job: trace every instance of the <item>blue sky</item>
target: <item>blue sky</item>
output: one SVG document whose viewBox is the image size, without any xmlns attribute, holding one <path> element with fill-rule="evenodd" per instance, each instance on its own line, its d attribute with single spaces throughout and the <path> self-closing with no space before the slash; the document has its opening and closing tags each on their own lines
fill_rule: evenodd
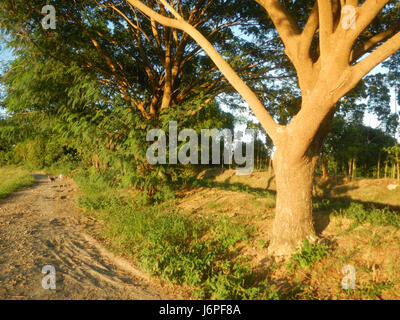
<svg viewBox="0 0 400 320">
<path fill-rule="evenodd" d="M 0 43 L 0 64 L 1 64 L 11 59 L 12 57 L 11 51 L 7 49 L 4 48 L 4 45 L 1 41 Z"/>
<path fill-rule="evenodd" d="M 2 45 L 0 48 L 0 69 L 3 65 L 3 64 L 10 60 L 12 57 L 12 55 L 10 51 L 8 50 L 2 49 Z M 5 112 L 2 112 L 1 108 L 0 107 L 0 114 Z M 0 89 L 1 91 L 1 86 Z M 0 44 L 1 46 L 1 42 Z"/>
</svg>

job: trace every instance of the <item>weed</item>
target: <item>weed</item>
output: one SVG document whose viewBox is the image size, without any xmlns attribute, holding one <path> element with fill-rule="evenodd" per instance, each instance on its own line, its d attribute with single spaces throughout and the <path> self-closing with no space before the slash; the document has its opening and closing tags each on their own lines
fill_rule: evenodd
<svg viewBox="0 0 400 320">
<path fill-rule="evenodd" d="M 296 253 L 292 255 L 291 259 L 287 264 L 288 270 L 292 272 L 298 267 L 303 268 L 309 268 L 313 266 L 317 262 L 321 261 L 324 257 L 329 257 L 329 253 L 328 248 L 325 244 L 321 243 L 312 243 L 305 239 L 300 250 L 299 248 Z"/>
<path fill-rule="evenodd" d="M 258 249 L 262 249 L 266 246 L 267 242 L 266 240 L 260 239 L 259 241 L 258 239 L 257 247 Z"/>
<path fill-rule="evenodd" d="M 385 282 L 387 283 L 368 283 L 359 288 L 350 291 L 346 289 L 346 293 L 350 295 L 361 296 L 363 300 L 364 299 L 382 299 L 382 292 L 385 290 L 390 290 L 394 285 L 394 284 L 390 282 Z"/>
</svg>

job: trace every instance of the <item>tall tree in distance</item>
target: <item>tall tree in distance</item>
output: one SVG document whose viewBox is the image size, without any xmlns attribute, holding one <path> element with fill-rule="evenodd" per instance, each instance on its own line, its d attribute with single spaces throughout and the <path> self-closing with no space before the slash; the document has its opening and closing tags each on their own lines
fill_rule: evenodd
<svg viewBox="0 0 400 320">
<path fill-rule="evenodd" d="M 378 65 L 400 49 L 399 15 L 400 7 L 398 1 L 384 0 L 335 0 L 297 1 L 309 15 L 306 19 L 290 12 L 287 8 L 296 1 L 264 0 L 255 0 L 264 9 L 274 24 L 285 47 L 285 52 L 297 72 L 298 84 L 302 97 L 301 108 L 286 126 L 279 125 L 251 88 L 240 77 L 218 51 L 189 20 L 183 19 L 179 6 L 180 1 L 157 0 L 161 9 L 155 10 L 139 0 L 125 0 L 154 20 L 166 26 L 185 31 L 203 48 L 226 78 L 248 104 L 277 148 L 273 158 L 276 177 L 277 191 L 276 215 L 274 221 L 272 239 L 269 249 L 273 255 L 288 255 L 305 239 L 314 240 L 316 236 L 313 223 L 312 206 L 312 184 L 316 162 L 319 157 L 322 144 L 330 129 L 337 102 L 358 84 L 362 78 Z M 243 9 L 238 4 L 238 10 Z"/>
</svg>

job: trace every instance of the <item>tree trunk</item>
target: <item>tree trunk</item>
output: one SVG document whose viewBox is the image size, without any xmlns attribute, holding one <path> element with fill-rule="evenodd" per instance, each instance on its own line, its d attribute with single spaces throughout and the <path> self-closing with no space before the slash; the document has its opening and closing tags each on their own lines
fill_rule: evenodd
<svg viewBox="0 0 400 320">
<path fill-rule="evenodd" d="M 321 159 L 322 178 L 323 180 L 327 180 L 328 178 L 328 168 L 327 170 L 328 163 L 328 159 L 324 156 L 322 156 Z"/>
<path fill-rule="evenodd" d="M 399 159 L 398 150 L 396 147 L 396 161 L 397 177 L 398 181 L 400 181 L 400 168 Z M 396 146 L 397 148 L 397 143 Z"/>
<path fill-rule="evenodd" d="M 380 170 L 381 164 L 380 166 L 381 160 L 381 156 L 379 152 L 379 157 L 377 167 L 377 179 L 380 179 Z"/>
<path fill-rule="evenodd" d="M 269 177 L 272 173 L 272 155 L 269 159 L 268 164 L 268 175 Z"/>
<path fill-rule="evenodd" d="M 307 148 L 304 153 L 298 153 L 299 147 L 304 141 L 301 131 L 308 129 L 303 126 L 298 130 L 296 135 L 288 135 L 286 140 L 281 143 L 277 148 L 274 154 L 273 161 L 277 193 L 275 217 L 273 224 L 271 242 L 268 249 L 270 254 L 277 256 L 281 256 L 288 257 L 294 252 L 295 248 L 301 246 L 302 242 L 307 239 L 313 243 L 317 238 L 314 226 L 313 215 L 312 192 L 315 168 L 319 158 L 323 142 L 331 128 L 334 110 L 331 110 L 325 117 L 321 123 L 314 137 L 309 143 Z"/>
<path fill-rule="evenodd" d="M 337 168 L 338 166 L 336 162 L 335 161 L 334 169 L 335 183 L 338 183 L 338 173 L 337 175 L 338 168 Z"/>
<path fill-rule="evenodd" d="M 279 256 L 286 256 L 292 253 L 294 248 L 299 246 L 304 239 L 314 240 L 316 237 L 313 223 L 312 204 L 312 186 L 316 161 L 312 159 L 298 159 L 298 161 L 288 160 L 285 152 L 276 151 L 273 160 L 277 190 L 276 207 L 276 213 L 273 225 L 272 241 L 269 247 L 269 252 L 274 255 Z"/>
<path fill-rule="evenodd" d="M 386 160 L 385 164 L 384 175 L 384 179 L 387 179 L 387 172 L 388 164 Z"/>
<path fill-rule="evenodd" d="M 352 170 L 353 164 L 352 166 L 353 161 L 352 157 L 350 161 L 349 159 L 348 166 L 348 175 L 350 180 L 351 180 L 352 174 Z"/>
<path fill-rule="evenodd" d="M 353 158 L 352 167 L 352 180 L 354 180 L 356 176 L 356 169 L 357 171 L 356 162 L 356 158 Z"/>
</svg>

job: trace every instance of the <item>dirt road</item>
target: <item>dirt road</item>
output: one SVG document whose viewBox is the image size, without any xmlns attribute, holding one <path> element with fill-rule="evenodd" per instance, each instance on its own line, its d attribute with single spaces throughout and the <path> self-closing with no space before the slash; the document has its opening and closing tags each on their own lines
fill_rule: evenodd
<svg viewBox="0 0 400 320">
<path fill-rule="evenodd" d="M 112 254 L 97 241 L 91 237 L 82 223 L 82 217 L 74 206 L 73 201 L 74 187 L 72 181 L 67 180 L 57 181 L 50 183 L 45 175 L 35 174 L 38 185 L 13 194 L 8 198 L 0 201 L 0 299 L 158 299 L 168 299 L 159 287 L 148 281 L 146 276 L 125 260 Z M 51 275 L 48 270 L 42 273 L 43 266 L 51 266 L 55 268 L 55 289 L 51 289 Z M 43 288 L 42 281 L 47 289 Z"/>
</svg>

